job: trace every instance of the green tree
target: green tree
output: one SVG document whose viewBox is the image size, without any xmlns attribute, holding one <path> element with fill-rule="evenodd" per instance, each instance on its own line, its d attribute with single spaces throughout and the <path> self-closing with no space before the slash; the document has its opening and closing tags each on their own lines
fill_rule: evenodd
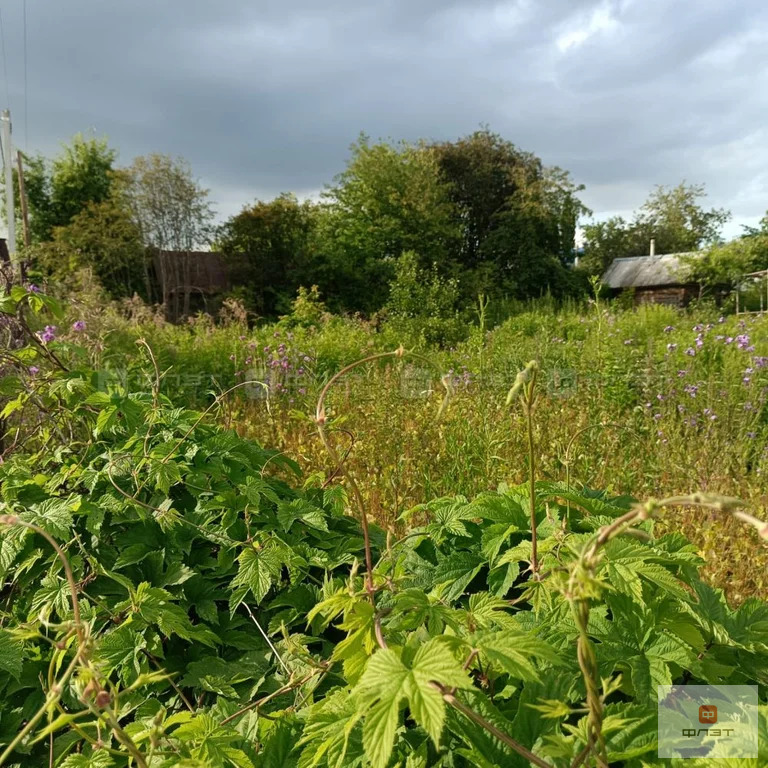
<svg viewBox="0 0 768 768">
<path fill-rule="evenodd" d="M 30 230 L 33 242 L 43 242 L 52 239 L 54 227 L 68 226 L 72 220 L 91 203 L 101 203 L 109 197 L 113 179 L 113 166 L 118 153 L 107 144 L 107 139 L 87 138 L 78 133 L 68 145 L 64 145 L 61 153 L 51 161 L 40 155 L 25 158 L 25 182 L 30 222 Z"/>
<path fill-rule="evenodd" d="M 437 154 L 441 172 L 448 183 L 451 197 L 457 206 L 463 223 L 461 244 L 458 257 L 464 269 L 472 269 L 492 257 L 486 245 L 489 235 L 498 228 L 500 215 L 506 211 L 510 200 L 522 184 L 539 176 L 542 171 L 541 161 L 532 154 L 525 153 L 487 128 L 455 141 L 434 144 L 433 149 Z"/>
<path fill-rule="evenodd" d="M 207 244 L 212 236 L 214 212 L 208 198 L 209 191 L 202 187 L 194 177 L 188 163 L 183 159 L 160 154 L 152 154 L 138 157 L 116 177 L 144 245 L 158 253 L 158 276 L 161 301 L 173 317 L 190 314 L 191 252 Z M 150 274 L 145 270 L 145 282 L 150 285 Z M 184 304 L 179 308 L 180 293 Z"/>
<path fill-rule="evenodd" d="M 651 238 L 656 239 L 656 253 L 671 253 L 692 251 L 719 242 L 722 228 L 730 217 L 730 213 L 723 209 L 705 209 L 702 202 L 706 195 L 705 186 L 701 184 L 688 184 L 682 182 L 675 187 L 657 186 L 635 216 L 633 224 L 633 240 L 636 251 L 644 248 L 646 253 Z"/>
<path fill-rule="evenodd" d="M 634 246 L 632 233 L 630 225 L 625 219 L 619 216 L 614 216 L 604 221 L 592 222 L 583 226 L 584 252 L 581 265 L 592 274 L 602 274 L 615 258 L 623 257 L 628 254 L 634 253 Z"/>
<path fill-rule="evenodd" d="M 103 201 L 90 203 L 74 217 L 68 226 L 54 228 L 51 240 L 36 246 L 38 262 L 57 283 L 65 286 L 84 269 L 90 271 L 112 298 L 131 297 L 135 292 L 146 297 L 144 275 L 145 251 L 137 228 L 124 202 L 117 196 L 111 196 Z"/>
<path fill-rule="evenodd" d="M 660 254 L 691 252 L 720 243 L 722 227 L 730 217 L 730 213 L 723 209 L 706 209 L 702 201 L 706 196 L 705 185 L 681 183 L 674 187 L 656 186 L 644 204 L 635 213 L 631 221 L 627 223 L 622 217 L 614 217 L 604 222 L 593 223 L 584 227 L 584 267 L 594 274 L 602 273 L 614 259 L 648 255 L 651 239 L 655 239 L 655 253 Z"/>
<path fill-rule="evenodd" d="M 579 218 L 588 212 L 577 196 L 583 188 L 574 184 L 568 173 L 558 168 L 548 168 L 533 154 L 521 151 L 513 144 L 486 128 L 458 140 L 434 145 L 450 193 L 459 210 L 462 238 L 457 258 L 461 266 L 466 299 L 480 292 L 510 291 L 521 296 L 536 295 L 547 288 L 567 282 L 562 268 L 573 260 L 575 232 Z"/>
<path fill-rule="evenodd" d="M 352 147 L 352 155 L 346 169 L 324 193 L 325 210 L 319 221 L 320 246 L 326 260 L 326 279 L 319 284 L 329 301 L 344 308 L 368 311 L 380 308 L 386 300 L 396 260 L 406 251 L 417 252 L 422 266 L 429 267 L 435 262 L 442 273 L 449 273 L 461 236 L 460 215 L 441 176 L 437 151 L 424 145 L 380 143 L 372 145 L 366 136 L 362 136 Z"/>
<path fill-rule="evenodd" d="M 235 284 L 244 286 L 250 305 L 263 316 L 272 316 L 289 311 L 298 289 L 313 284 L 315 264 L 315 233 L 317 218 L 316 205 L 310 202 L 300 202 L 292 194 L 283 194 L 271 201 L 257 201 L 229 219 L 219 231 L 218 246 L 227 260 Z"/>
</svg>

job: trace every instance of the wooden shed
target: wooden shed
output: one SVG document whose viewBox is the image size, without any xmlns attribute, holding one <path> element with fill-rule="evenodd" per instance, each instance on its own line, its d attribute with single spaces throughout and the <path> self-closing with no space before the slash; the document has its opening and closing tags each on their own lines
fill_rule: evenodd
<svg viewBox="0 0 768 768">
<path fill-rule="evenodd" d="M 682 276 L 684 268 L 680 258 L 692 254 L 669 254 L 622 258 L 615 259 L 604 274 L 601 282 L 616 295 L 626 291 L 633 291 L 635 303 L 657 303 L 684 307 L 692 298 L 699 296 L 700 288 L 698 283 L 688 281 Z"/>
</svg>

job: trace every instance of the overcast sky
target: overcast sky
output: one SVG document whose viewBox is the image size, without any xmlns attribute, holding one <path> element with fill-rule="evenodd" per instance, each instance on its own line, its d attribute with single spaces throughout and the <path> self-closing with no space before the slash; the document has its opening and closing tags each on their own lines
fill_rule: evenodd
<svg viewBox="0 0 768 768">
<path fill-rule="evenodd" d="M 136 155 L 155 151 L 184 156 L 208 187 L 221 215 L 229 215 L 250 201 L 290 190 L 301 196 L 315 193 L 344 167 L 350 144 L 362 130 L 373 137 L 455 139 L 485 124 L 522 148 L 571 171 L 576 181 L 586 185 L 584 200 L 600 218 L 639 207 L 654 184 L 705 182 L 711 203 L 733 211 L 730 233 L 738 232 L 740 223 L 755 223 L 768 207 L 768 2 L 764 0 L 515 0 L 129 0 L 27 0 L 26 111 L 23 45 L 23 0 L 0 0 L 8 84 L 0 79 L 0 100 L 11 102 L 16 144 L 28 150 L 54 154 L 59 143 L 80 130 L 107 136 L 126 164 Z"/>
</svg>

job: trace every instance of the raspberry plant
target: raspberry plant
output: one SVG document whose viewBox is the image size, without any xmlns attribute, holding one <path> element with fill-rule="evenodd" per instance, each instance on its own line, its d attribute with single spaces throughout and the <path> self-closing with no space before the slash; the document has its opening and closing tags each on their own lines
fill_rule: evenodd
<svg viewBox="0 0 768 768">
<path fill-rule="evenodd" d="M 656 685 L 674 683 L 768 683 L 768 605 L 754 598 L 735 609 L 697 577 L 701 559 L 681 534 L 654 535 L 655 517 L 683 505 L 734 514 L 766 535 L 763 523 L 737 510 L 735 501 L 696 494 L 640 504 L 562 483 L 536 481 L 532 459 L 530 482 L 477 496 L 440 498 L 404 513 L 401 535 L 379 529 L 366 513 L 356 482 L 333 446 L 332 384 L 356 363 L 329 380 L 318 405 L 315 422 L 349 489 L 302 478 L 294 462 L 220 427 L 210 418 L 222 395 L 203 414 L 175 405 L 161 393 L 161 376 L 148 345 L 139 345 L 155 382 L 146 392 L 108 388 L 75 348 L 33 336 L 36 321 L 44 326 L 57 305 L 45 297 L 18 289 L 0 299 L 0 312 L 25 331 L 27 343 L 3 353 L 3 416 L 8 422 L 0 489 L 0 617 L 0 765 L 76 768 L 219 768 L 385 768 L 643 766 L 664 764 L 656 758 Z M 520 393 L 529 419 L 535 418 L 535 364 L 523 370 L 510 395 L 510 406 Z"/>
</svg>

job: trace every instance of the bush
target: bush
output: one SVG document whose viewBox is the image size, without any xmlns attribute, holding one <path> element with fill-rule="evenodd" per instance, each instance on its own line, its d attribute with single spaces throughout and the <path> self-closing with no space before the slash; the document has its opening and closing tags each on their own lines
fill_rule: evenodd
<svg viewBox="0 0 768 768">
<path fill-rule="evenodd" d="M 451 345 L 466 337 L 466 325 L 462 323 L 457 309 L 460 295 L 458 280 L 441 276 L 435 264 L 428 270 L 420 267 L 418 256 L 412 252 L 405 252 L 397 262 L 395 279 L 391 284 L 387 310 L 391 327 L 409 339 L 419 340 L 424 344 Z"/>
<path fill-rule="evenodd" d="M 385 535 L 339 487 L 310 480 L 297 490 L 298 468 L 280 455 L 206 422 L 206 414 L 175 406 L 154 387 L 144 391 L 100 388 L 98 372 L 77 364 L 78 351 L 43 332 L 43 342 L 14 351 L 2 391 L 17 391 L 3 415 L 18 418 L 29 403 L 42 404 L 48 417 L 0 467 L 0 575 L 4 597 L 0 635 L 0 764 L 43 765 L 50 759 L 63 768 L 124 766 L 217 768 L 443 766 L 567 766 L 585 760 L 640 768 L 656 761 L 657 684 L 768 683 L 767 604 L 752 598 L 736 610 L 696 575 L 701 558 L 679 532 L 656 536 L 655 517 L 682 505 L 729 514 L 733 500 L 696 495 L 640 504 L 560 483 L 532 482 L 479 495 L 437 499 L 403 514 L 401 532 Z M 6 317 L 32 308 L 56 310 L 47 299 L 21 290 L 0 299 Z M 517 378 L 529 419 L 535 396 L 535 366 Z M 332 430 L 321 404 L 317 424 L 325 441 Z"/>
</svg>

